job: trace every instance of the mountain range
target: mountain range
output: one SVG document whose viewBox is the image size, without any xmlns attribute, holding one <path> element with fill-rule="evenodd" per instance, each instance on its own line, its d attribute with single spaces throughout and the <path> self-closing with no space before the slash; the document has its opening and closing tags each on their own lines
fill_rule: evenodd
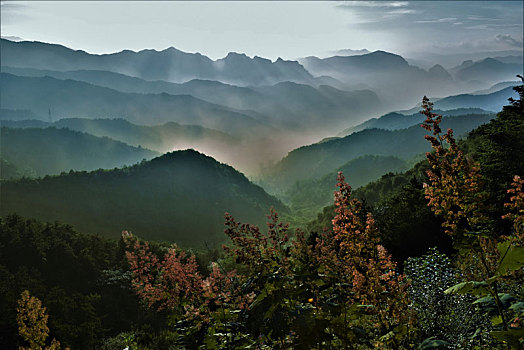
<svg viewBox="0 0 524 350">
<path fill-rule="evenodd" d="M 75 50 L 59 45 L 37 42 L 17 42 L 1 39 L 0 47 L 2 65 L 31 68 L 55 70 L 106 70 L 150 80 L 165 80 L 173 82 L 183 82 L 194 79 L 215 80 L 242 86 L 273 84 L 278 82 L 287 81 L 313 83 L 317 80 L 296 61 L 286 61 L 279 58 L 275 62 L 256 56 L 252 58 L 245 55 L 231 52 L 226 57 L 214 61 L 207 57 L 198 53 L 187 53 L 171 47 L 161 51 L 153 50 L 144 50 L 137 52 L 126 50 L 114 54 L 95 55 L 79 50 Z"/>
<path fill-rule="evenodd" d="M 43 77 L 47 76 L 62 80 L 76 80 L 126 93 L 157 94 L 166 93 L 172 95 L 190 95 L 202 100 L 248 114 L 267 124 L 290 130 L 303 132 L 315 127 L 317 131 L 322 128 L 331 133 L 341 126 L 353 121 L 357 122 L 379 110 L 380 102 L 376 94 L 370 90 L 343 91 L 328 85 L 321 85 L 317 87 L 289 82 L 284 82 L 269 86 L 251 87 L 242 87 L 226 84 L 216 81 L 194 79 L 181 85 L 164 81 L 147 81 L 142 79 L 108 71 L 56 71 L 2 66 L 2 72 L 25 77 Z"/>
<path fill-rule="evenodd" d="M 409 64 L 403 57 L 389 52 L 378 51 L 348 56 L 342 55 L 324 58 L 312 57 L 301 58 L 296 61 L 287 61 L 280 59 L 273 61 L 256 56 L 252 58 L 242 54 L 232 52 L 222 59 L 214 60 L 198 53 L 187 53 L 171 47 L 162 51 L 144 50 L 137 52 L 126 50 L 111 54 L 97 55 L 53 44 L 24 41 L 17 42 L 1 39 L 0 44 L 2 65 L 17 68 L 30 68 L 42 70 L 67 71 L 87 70 L 92 71 L 110 71 L 150 81 L 162 80 L 167 82 L 182 83 L 194 80 L 208 80 L 231 84 L 241 87 L 274 85 L 283 82 L 291 82 L 313 86 L 328 85 L 342 90 L 369 89 L 375 91 L 382 103 L 381 113 L 397 109 L 401 109 L 420 100 L 420 90 L 431 96 L 444 96 L 462 93 L 472 89 L 479 90 L 502 80 L 512 79 L 517 74 L 522 73 L 522 65 L 517 56 L 504 56 L 467 62 L 448 71 L 442 65 L 434 64 L 430 69 L 425 70 Z"/>
<path fill-rule="evenodd" d="M 469 61 L 462 64 L 462 68 L 454 72 L 454 77 L 459 80 L 466 81 L 480 81 L 494 84 L 502 81 L 515 79 L 515 75 L 521 73 L 523 69 L 522 58 L 519 63 L 510 61 L 508 62 L 504 62 L 493 58 L 487 58 L 476 62 Z"/>
<path fill-rule="evenodd" d="M 52 118 L 69 118 L 73 117 L 92 118 L 108 117 L 125 119 L 142 124 L 151 125 L 172 121 L 184 124 L 194 124 L 234 134 L 255 133 L 268 133 L 272 128 L 259 121 L 254 117 L 242 112 L 204 101 L 189 95 L 149 94 L 124 93 L 111 89 L 73 80 L 61 80 L 49 77 L 23 77 L 1 72 L 0 101 L 2 108 L 11 110 L 28 109 L 41 119 L 47 120 L 50 111 Z"/>
</svg>

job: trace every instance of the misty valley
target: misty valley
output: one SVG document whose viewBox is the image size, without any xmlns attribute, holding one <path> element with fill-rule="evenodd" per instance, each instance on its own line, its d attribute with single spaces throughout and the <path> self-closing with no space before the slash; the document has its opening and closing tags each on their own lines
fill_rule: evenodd
<svg viewBox="0 0 524 350">
<path fill-rule="evenodd" d="M 452 54 L 414 59 L 388 51 L 342 50 L 328 56 L 306 56 L 292 60 L 272 59 L 233 52 L 217 59 L 175 48 L 128 50 L 100 55 L 52 43 L 1 37 L 0 48 L 0 347 L 7 349 L 481 349 L 522 349 L 524 345 L 524 170 L 523 50 L 466 55 Z"/>
</svg>

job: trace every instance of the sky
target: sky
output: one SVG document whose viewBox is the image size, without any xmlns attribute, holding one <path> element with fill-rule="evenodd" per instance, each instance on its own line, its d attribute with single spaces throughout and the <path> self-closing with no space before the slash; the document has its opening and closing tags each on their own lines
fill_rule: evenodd
<svg viewBox="0 0 524 350">
<path fill-rule="evenodd" d="M 231 51 L 275 59 L 279 57 L 291 59 L 313 55 L 324 57 L 332 55 L 341 49 L 354 49 L 383 50 L 409 56 L 415 56 L 420 53 L 456 54 L 487 51 L 523 50 L 523 1 L 512 1 L 289 1 L 235 1 L 231 2 L 219 1 L 163 1 L 159 2 L 65 1 L 1 1 L 1 36 L 61 44 L 74 49 L 81 49 L 91 53 L 109 53 L 123 50 L 162 49 L 172 46 L 187 52 L 199 52 L 214 59 L 224 57 Z"/>
</svg>

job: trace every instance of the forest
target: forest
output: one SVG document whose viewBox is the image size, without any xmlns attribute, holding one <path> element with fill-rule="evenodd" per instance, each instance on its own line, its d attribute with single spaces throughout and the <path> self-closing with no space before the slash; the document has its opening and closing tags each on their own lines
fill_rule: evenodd
<svg viewBox="0 0 524 350">
<path fill-rule="evenodd" d="M 14 202 L 27 217 L 3 212 L 0 221 L 0 340 L 7 348 L 50 349 L 450 349 L 521 349 L 524 345 L 524 174 L 524 151 L 523 84 L 514 88 L 519 97 L 509 101 L 493 119 L 475 128 L 459 141 L 453 128 L 444 129 L 446 119 L 434 111 L 432 102 L 425 96 L 422 102 L 423 123 L 390 135 L 392 142 L 413 127 L 426 130 L 411 142 L 427 142 L 427 156 L 411 165 L 393 155 L 356 158 L 365 166 L 358 169 L 390 169 L 386 175 L 369 174 L 377 179 L 365 185 L 348 162 L 329 176 L 297 182 L 288 196 L 312 212 L 329 201 L 329 182 L 336 185 L 334 197 L 314 221 L 294 220 L 293 229 L 285 221 L 293 216 L 287 207 L 231 168 L 195 151 L 176 152 L 127 168 L 69 173 L 37 179 L 14 180 L 2 183 L 2 201 Z M 87 226 L 79 231 L 68 224 L 35 219 L 47 211 L 66 213 L 63 222 L 82 222 L 81 214 L 94 211 L 101 225 L 117 231 L 119 215 L 130 222 L 144 221 L 144 225 L 122 231 L 121 237 L 83 233 L 93 229 Z M 197 248 L 186 238 L 202 230 L 217 232 L 217 225 L 199 202 L 230 200 L 236 213 L 225 213 L 222 229 L 225 235 Z M 161 212 L 170 205 L 168 197 L 153 202 L 164 191 L 175 191 L 179 199 L 191 203 L 197 221 L 183 222 L 189 213 Z M 172 219 L 181 226 L 180 245 L 168 243 L 163 221 Z M 85 185 L 118 199 L 110 207 L 99 206 Z M 205 186 L 210 169 L 221 176 L 223 194 L 213 193 Z M 143 186 L 167 173 L 174 182 L 167 188 L 159 182 L 155 193 Z M 264 226 L 252 206 L 270 207 Z M 70 202 L 59 202 L 64 207 L 46 206 L 60 196 L 70 197 Z M 117 209 L 122 202 L 135 204 L 135 213 Z M 153 208 L 151 213 L 141 214 L 143 200 Z M 140 235 L 149 226 L 157 227 L 157 234 Z M 188 172 L 195 175 L 188 184 L 180 185 Z M 197 196 L 188 193 L 187 188 L 198 186 Z M 183 166 L 174 167 L 173 158 L 181 158 Z M 329 147 L 349 142 L 344 137 Z M 347 183 L 357 178 L 356 191 Z M 114 148 L 122 154 L 132 149 Z M 38 203 L 31 209 L 24 203 Z M 66 131 L 46 129 L 48 133 Z"/>
</svg>

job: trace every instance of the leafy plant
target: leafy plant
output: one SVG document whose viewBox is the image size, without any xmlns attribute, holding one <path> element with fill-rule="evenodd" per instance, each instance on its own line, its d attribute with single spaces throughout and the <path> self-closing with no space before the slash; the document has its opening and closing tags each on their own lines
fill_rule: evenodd
<svg viewBox="0 0 524 350">
<path fill-rule="evenodd" d="M 451 129 L 444 135 L 439 126 L 442 116 L 432 113 L 432 104 L 424 96 L 422 113 L 427 117 L 422 127 L 434 133 L 425 137 L 430 141 L 434 152 L 426 154 L 431 167 L 428 173 L 430 184 L 425 184 L 426 196 L 433 211 L 444 218 L 443 224 L 447 233 L 453 237 L 454 243 L 459 252 L 462 271 L 467 280 L 448 288 L 444 293 L 451 294 L 467 294 L 479 297 L 474 303 L 491 320 L 494 330 L 491 334 L 494 338 L 509 344 L 515 349 L 521 346 L 523 331 L 519 323 L 509 323 L 510 318 L 515 316 L 514 311 L 520 309 L 513 304 L 519 305 L 520 299 L 502 291 L 511 291 L 513 285 L 518 284 L 524 268 L 524 248 L 522 244 L 521 221 L 519 221 L 522 208 L 521 196 L 522 188 L 520 178 L 516 175 L 511 193 L 516 194 L 508 206 L 519 213 L 505 216 L 513 219 L 515 231 L 511 237 L 502 237 L 493 231 L 486 200 L 487 194 L 483 190 L 484 181 L 481 175 L 479 165 L 466 157 L 456 144 Z M 522 88 L 520 94 L 522 100 Z"/>
</svg>

